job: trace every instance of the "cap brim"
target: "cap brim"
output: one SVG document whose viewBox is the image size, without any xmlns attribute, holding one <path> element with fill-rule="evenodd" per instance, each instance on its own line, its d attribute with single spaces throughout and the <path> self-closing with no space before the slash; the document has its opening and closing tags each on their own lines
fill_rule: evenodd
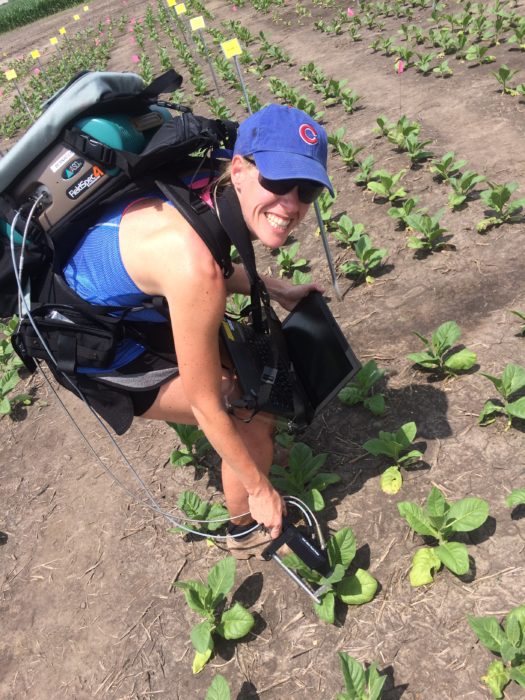
<svg viewBox="0 0 525 700">
<path fill-rule="evenodd" d="M 334 190 L 327 173 L 325 169 L 319 161 L 300 154 L 286 152 L 264 151 L 258 151 L 252 155 L 258 169 L 262 176 L 270 180 L 302 179 L 315 181 L 321 184 L 327 188 L 334 197 Z"/>
</svg>

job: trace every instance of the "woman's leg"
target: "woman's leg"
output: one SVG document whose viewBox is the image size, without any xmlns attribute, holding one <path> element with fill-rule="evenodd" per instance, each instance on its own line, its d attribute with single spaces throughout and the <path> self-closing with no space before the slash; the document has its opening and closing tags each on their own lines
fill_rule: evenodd
<svg viewBox="0 0 525 700">
<path fill-rule="evenodd" d="M 267 414 L 259 414 L 248 424 L 239 419 L 235 419 L 237 429 L 255 463 L 261 472 L 268 476 L 273 458 L 273 439 L 275 420 Z M 190 404 L 185 394 L 181 378 L 177 377 L 161 386 L 156 399 L 149 409 L 140 417 L 190 424 L 196 424 L 197 422 L 192 412 Z M 247 524 L 253 520 L 250 515 L 243 515 L 249 512 L 248 501 L 248 494 L 242 483 L 224 460 L 222 466 L 222 482 L 226 504 L 232 520 L 235 524 Z M 223 374 L 222 389 L 223 396 L 231 398 L 239 393 L 234 380 L 226 370 Z"/>
</svg>

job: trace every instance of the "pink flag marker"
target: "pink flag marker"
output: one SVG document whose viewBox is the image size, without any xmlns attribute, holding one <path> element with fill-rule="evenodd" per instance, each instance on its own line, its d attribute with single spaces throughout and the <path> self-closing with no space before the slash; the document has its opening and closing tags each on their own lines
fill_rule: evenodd
<svg viewBox="0 0 525 700">
<path fill-rule="evenodd" d="M 132 55 L 131 59 L 133 63 L 138 63 L 140 60 L 139 56 L 135 54 L 133 55 Z"/>
<path fill-rule="evenodd" d="M 395 63 L 395 69 L 397 73 L 398 74 L 402 74 L 404 70 L 404 63 L 401 59 L 397 59 L 399 60 Z"/>
<path fill-rule="evenodd" d="M 347 16 L 349 17 L 353 17 L 354 15 L 355 14 L 353 9 L 349 7 L 347 9 Z"/>
</svg>

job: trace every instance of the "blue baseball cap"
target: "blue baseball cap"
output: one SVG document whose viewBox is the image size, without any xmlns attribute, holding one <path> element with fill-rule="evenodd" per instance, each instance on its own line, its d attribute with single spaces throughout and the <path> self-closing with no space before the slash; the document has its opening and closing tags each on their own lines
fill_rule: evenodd
<svg viewBox="0 0 525 700">
<path fill-rule="evenodd" d="M 271 104 L 250 116 L 239 125 L 233 155 L 252 156 L 261 175 L 270 180 L 304 179 L 318 182 L 328 188 L 333 196 L 334 191 L 327 172 L 327 137 L 325 129 L 303 111 L 293 107 Z"/>
</svg>

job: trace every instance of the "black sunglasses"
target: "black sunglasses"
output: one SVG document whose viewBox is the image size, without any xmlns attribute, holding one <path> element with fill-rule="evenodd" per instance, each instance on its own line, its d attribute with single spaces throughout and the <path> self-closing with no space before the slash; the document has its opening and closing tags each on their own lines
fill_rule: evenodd
<svg viewBox="0 0 525 700">
<path fill-rule="evenodd" d="M 315 181 L 304 179 L 294 179 L 276 180 L 266 179 L 259 171 L 258 178 L 259 184 L 268 191 L 279 196 L 287 194 L 296 187 L 298 188 L 298 197 L 301 202 L 307 204 L 313 203 L 322 193 L 324 186 Z M 256 166 L 255 160 L 244 157 L 248 162 Z"/>
</svg>

